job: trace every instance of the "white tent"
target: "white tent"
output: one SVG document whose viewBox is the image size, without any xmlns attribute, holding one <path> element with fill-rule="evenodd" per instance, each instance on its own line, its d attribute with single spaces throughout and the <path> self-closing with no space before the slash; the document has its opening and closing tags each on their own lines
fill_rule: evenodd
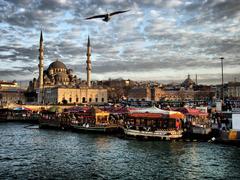
<svg viewBox="0 0 240 180">
<path fill-rule="evenodd" d="M 151 107 L 147 108 L 141 108 L 131 109 L 129 110 L 131 114 L 132 113 L 158 113 L 165 114 L 169 114 L 169 111 L 163 110 L 156 107 Z"/>
<path fill-rule="evenodd" d="M 174 118 L 175 117 L 180 118 L 184 118 L 184 116 L 181 112 L 173 111 L 169 111 L 160 109 L 156 107 L 151 107 L 149 108 L 139 108 L 129 109 L 129 112 L 132 113 L 153 113 L 160 114 L 169 115 L 169 116 Z"/>
</svg>

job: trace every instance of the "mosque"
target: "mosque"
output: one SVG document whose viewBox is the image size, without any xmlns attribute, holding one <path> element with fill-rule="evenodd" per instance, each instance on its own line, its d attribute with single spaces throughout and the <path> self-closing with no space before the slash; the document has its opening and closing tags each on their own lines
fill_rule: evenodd
<svg viewBox="0 0 240 180">
<path fill-rule="evenodd" d="M 32 82 L 30 80 L 28 90 L 37 92 L 37 104 L 59 104 L 63 103 L 74 104 L 84 103 L 93 104 L 107 103 L 107 90 L 100 87 L 92 87 L 91 80 L 91 73 L 92 69 L 91 64 L 91 52 L 90 39 L 88 36 L 87 49 L 87 62 L 86 60 L 87 66 L 86 68 L 87 72 L 87 81 L 85 84 L 75 75 L 73 75 L 72 69 L 68 69 L 65 64 L 57 59 L 56 61 L 52 62 L 46 70 L 44 70 L 44 57 L 43 38 L 42 30 L 40 36 L 39 61 L 38 67 L 39 75 L 38 79 L 34 78 Z"/>
</svg>

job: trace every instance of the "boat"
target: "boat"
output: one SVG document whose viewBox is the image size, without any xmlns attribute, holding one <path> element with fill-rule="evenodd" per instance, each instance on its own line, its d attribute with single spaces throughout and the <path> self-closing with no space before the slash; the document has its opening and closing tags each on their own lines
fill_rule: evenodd
<svg viewBox="0 0 240 180">
<path fill-rule="evenodd" d="M 39 114 L 36 113 L 31 111 L 32 110 L 21 108 L 16 108 L 12 109 L 5 108 L 1 109 L 0 110 L 0 122 L 19 122 L 34 123 L 38 123 L 39 118 Z"/>
<path fill-rule="evenodd" d="M 124 121 L 124 125 L 123 127 L 124 133 L 126 137 L 131 137 L 143 139 L 152 139 L 169 140 L 178 139 L 182 137 L 183 130 L 182 127 L 182 123 L 181 119 L 185 116 L 182 113 L 162 110 L 155 107 L 151 107 L 153 108 L 148 108 L 131 110 Z"/>
<path fill-rule="evenodd" d="M 47 128 L 60 129 L 64 130 L 69 129 L 71 129 L 71 125 L 72 119 L 74 116 L 72 114 L 63 112 L 56 112 L 46 111 L 42 111 L 41 113 L 41 117 L 39 121 L 39 128 Z"/>
<path fill-rule="evenodd" d="M 232 117 L 226 121 L 226 120 L 223 122 L 221 123 L 226 125 L 222 126 L 220 131 L 220 135 L 217 139 L 216 137 L 216 142 L 221 143 L 235 145 L 240 146 L 240 112 L 232 112 Z"/>
<path fill-rule="evenodd" d="M 184 124 L 184 129 L 183 138 L 185 139 L 189 139 L 196 140 L 205 141 L 209 140 L 212 136 L 211 120 L 210 122 L 210 120 L 207 112 L 202 112 L 201 110 L 187 107 L 180 107 L 182 108 L 177 108 L 173 110 L 178 111 L 184 114 L 185 115 Z"/>
<path fill-rule="evenodd" d="M 115 123 L 110 121 L 109 117 L 110 113 L 105 111 L 103 111 L 97 108 L 92 108 L 88 110 L 88 111 L 74 114 L 75 117 L 71 122 L 72 129 L 76 131 L 88 132 L 105 133 L 114 133 L 119 131 L 119 125 Z"/>
</svg>

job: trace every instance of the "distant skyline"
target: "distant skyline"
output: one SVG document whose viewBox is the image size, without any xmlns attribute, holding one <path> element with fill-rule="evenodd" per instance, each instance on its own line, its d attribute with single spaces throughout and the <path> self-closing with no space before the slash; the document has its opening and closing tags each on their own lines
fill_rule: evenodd
<svg viewBox="0 0 240 180">
<path fill-rule="evenodd" d="M 173 82 L 185 80 L 189 73 L 193 81 L 198 73 L 198 83 L 221 84 L 221 70 L 220 57 L 224 57 L 224 82 L 233 81 L 235 77 L 240 81 L 240 7 L 240 2 L 235 0 L 121 0 L 7 0 L 1 0 L 0 5 L 0 80 L 30 80 L 33 76 L 38 78 L 38 54 L 40 31 L 43 30 L 44 46 L 44 64 L 46 68 L 57 59 L 65 63 L 80 79 L 86 79 L 86 53 L 87 35 L 91 37 L 92 55 L 92 80 L 101 80 L 119 78 L 137 80 L 156 80 L 160 82 Z M 131 11 L 114 16 L 107 24 L 100 19 L 85 21 L 84 17 L 108 12 L 131 9 Z"/>
</svg>

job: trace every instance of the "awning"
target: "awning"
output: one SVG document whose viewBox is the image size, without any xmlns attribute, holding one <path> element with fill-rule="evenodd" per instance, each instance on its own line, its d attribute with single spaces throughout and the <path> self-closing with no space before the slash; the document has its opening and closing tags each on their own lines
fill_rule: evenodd
<svg viewBox="0 0 240 180">
<path fill-rule="evenodd" d="M 185 115 L 183 113 L 175 111 L 169 111 L 160 109 L 156 107 L 153 107 L 149 108 L 141 108 L 129 109 L 129 113 L 131 117 L 131 114 L 140 114 L 135 116 L 141 116 L 141 114 L 144 115 L 158 117 L 156 116 L 161 117 L 165 117 L 179 119 L 184 119 L 185 117 Z M 147 115 L 148 113 L 152 115 L 148 115 Z M 157 114 L 155 115 L 152 114 Z"/>
</svg>

